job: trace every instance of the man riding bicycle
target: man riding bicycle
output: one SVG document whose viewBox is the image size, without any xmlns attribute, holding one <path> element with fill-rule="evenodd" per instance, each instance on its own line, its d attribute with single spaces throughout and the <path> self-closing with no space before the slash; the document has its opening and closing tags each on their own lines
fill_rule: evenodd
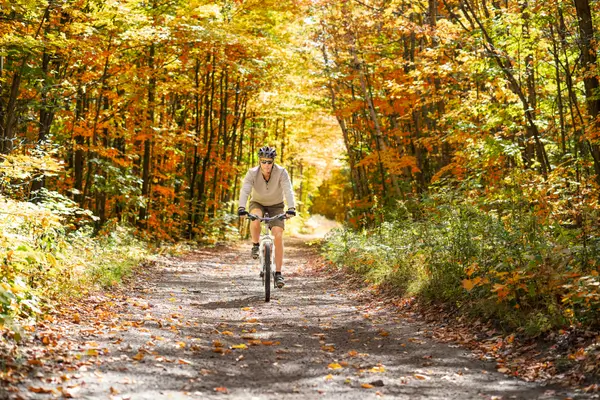
<svg viewBox="0 0 600 400">
<path fill-rule="evenodd" d="M 240 216 L 247 215 L 246 204 L 251 194 L 249 207 L 250 213 L 261 217 L 268 213 L 271 217 L 283 213 L 284 207 L 284 195 L 288 208 L 286 214 L 288 218 L 296 215 L 293 189 L 287 170 L 273 162 L 276 156 L 276 148 L 265 146 L 258 150 L 259 166 L 250 169 L 246 175 L 240 192 L 238 214 Z M 276 271 L 275 275 L 275 283 L 279 289 L 284 286 L 284 279 L 281 273 L 283 261 L 283 233 L 285 225 L 283 220 L 274 220 L 268 223 L 274 238 Z M 259 258 L 260 220 L 251 221 L 250 229 L 253 244 L 251 254 L 254 259 Z"/>
</svg>

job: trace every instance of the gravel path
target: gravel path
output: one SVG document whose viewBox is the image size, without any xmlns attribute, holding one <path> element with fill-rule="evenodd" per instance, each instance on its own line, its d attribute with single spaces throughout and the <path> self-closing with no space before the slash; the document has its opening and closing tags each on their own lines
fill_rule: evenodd
<svg viewBox="0 0 600 400">
<path fill-rule="evenodd" d="M 199 250 L 180 258 L 164 258 L 144 271 L 131 286 L 131 291 L 121 296 L 89 299 L 100 304 L 110 301 L 121 311 L 102 324 L 83 316 L 77 321 L 71 352 L 79 362 L 66 365 L 60 375 L 56 373 L 56 364 L 40 367 L 13 398 L 74 397 L 88 399 L 199 399 L 214 398 L 247 399 L 368 399 L 381 398 L 416 399 L 564 399 L 575 396 L 563 391 L 513 379 L 495 371 L 495 364 L 478 360 L 460 347 L 436 342 L 432 338 L 428 326 L 410 315 L 401 315 L 382 305 L 362 302 L 357 294 L 330 279 L 313 273 L 318 255 L 301 240 L 288 238 L 286 242 L 286 288 L 273 291 L 271 303 L 265 303 L 257 267 L 250 261 L 248 244 Z M 31 391 L 43 387 L 47 394 Z"/>
</svg>

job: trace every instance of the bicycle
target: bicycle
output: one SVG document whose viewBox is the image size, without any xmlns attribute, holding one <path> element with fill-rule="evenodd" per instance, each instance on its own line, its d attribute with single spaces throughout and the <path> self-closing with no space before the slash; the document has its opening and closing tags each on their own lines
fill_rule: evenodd
<svg viewBox="0 0 600 400">
<path fill-rule="evenodd" d="M 266 213 L 264 217 L 249 213 L 247 216 L 251 221 L 258 220 L 263 223 L 264 223 L 260 237 L 259 246 L 259 260 L 262 267 L 261 274 L 260 273 L 265 290 L 265 302 L 269 302 L 270 300 L 271 278 L 273 278 L 273 286 L 276 287 L 275 282 L 275 271 L 272 271 L 272 266 L 274 263 L 274 238 L 270 235 L 269 221 L 288 219 L 285 213 L 270 217 Z"/>
</svg>

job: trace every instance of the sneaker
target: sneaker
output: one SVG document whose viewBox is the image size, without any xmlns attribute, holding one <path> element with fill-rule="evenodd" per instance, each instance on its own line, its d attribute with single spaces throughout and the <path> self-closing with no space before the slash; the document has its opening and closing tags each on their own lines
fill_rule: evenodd
<svg viewBox="0 0 600 400">
<path fill-rule="evenodd" d="M 259 245 L 253 245 L 251 252 L 252 258 L 254 259 L 258 259 L 259 257 Z"/>
<path fill-rule="evenodd" d="M 277 287 L 278 288 L 282 288 L 285 284 L 284 279 L 281 273 L 276 273 L 275 276 L 275 284 Z"/>
</svg>

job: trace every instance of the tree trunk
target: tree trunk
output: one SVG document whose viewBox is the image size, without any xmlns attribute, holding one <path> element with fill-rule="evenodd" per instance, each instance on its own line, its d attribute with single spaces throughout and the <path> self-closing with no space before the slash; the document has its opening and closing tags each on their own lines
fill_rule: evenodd
<svg viewBox="0 0 600 400">
<path fill-rule="evenodd" d="M 149 50 L 148 64 L 149 70 L 148 99 L 147 120 L 146 132 L 149 137 L 144 140 L 144 149 L 142 165 L 142 188 L 141 195 L 145 200 L 145 204 L 140 207 L 138 226 L 142 228 L 147 228 L 147 222 L 151 201 L 150 197 L 151 175 L 151 160 L 152 142 L 155 114 L 155 100 L 156 82 L 154 62 L 155 60 L 155 44 L 151 43 Z"/>
<path fill-rule="evenodd" d="M 584 71 L 584 81 L 585 93 L 587 101 L 587 107 L 590 119 L 590 128 L 597 132 L 600 128 L 600 124 L 597 120 L 598 114 L 600 110 L 600 99 L 598 96 L 598 91 L 599 83 L 596 71 L 596 50 L 592 43 L 595 36 L 590 6 L 588 0 L 574 0 L 577 15 L 579 24 L 582 64 Z M 596 182 L 600 184 L 600 145 L 588 142 L 593 160 L 594 168 L 596 175 Z"/>
</svg>

